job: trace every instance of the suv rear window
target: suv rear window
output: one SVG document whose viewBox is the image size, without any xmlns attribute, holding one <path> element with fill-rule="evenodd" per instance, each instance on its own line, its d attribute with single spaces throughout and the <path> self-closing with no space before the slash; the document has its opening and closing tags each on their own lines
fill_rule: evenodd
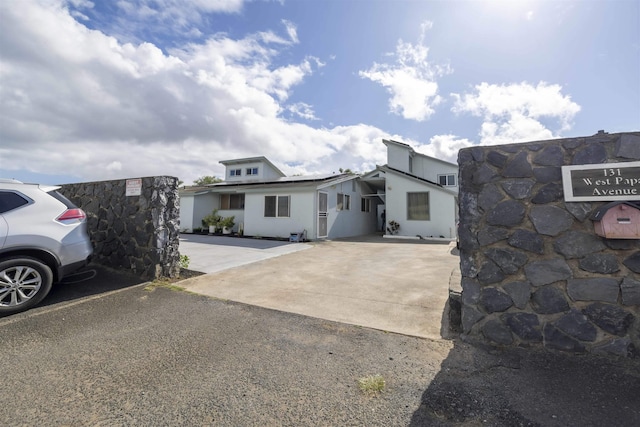
<svg viewBox="0 0 640 427">
<path fill-rule="evenodd" d="M 55 190 L 51 191 L 47 193 L 64 204 L 67 208 L 68 209 L 77 209 L 78 207 L 74 204 L 62 194 Z"/>
<path fill-rule="evenodd" d="M 29 200 L 14 192 L 4 191 L 0 191 L 0 214 L 2 214 L 12 210 L 29 203 Z"/>
</svg>

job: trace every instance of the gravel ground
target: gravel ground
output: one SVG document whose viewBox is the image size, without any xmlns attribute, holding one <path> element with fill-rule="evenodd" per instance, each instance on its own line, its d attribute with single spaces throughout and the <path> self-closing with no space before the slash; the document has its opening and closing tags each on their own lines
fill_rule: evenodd
<svg viewBox="0 0 640 427">
<path fill-rule="evenodd" d="M 97 298 L 51 305 L 45 310 L 23 313 L 0 320 L 0 365 L 4 367 L 0 389 L 4 402 L 0 407 L 0 422 L 7 426 L 60 425 L 116 426 L 121 425 L 319 426 L 496 425 L 512 426 L 540 425 L 625 426 L 640 425 L 640 365 L 639 361 L 518 352 L 492 354 L 456 340 L 430 341 L 203 297 L 162 287 L 150 290 L 137 286 Z M 365 395 L 358 388 L 358 379 L 378 373 L 386 379 L 386 389 L 378 396 Z"/>
</svg>

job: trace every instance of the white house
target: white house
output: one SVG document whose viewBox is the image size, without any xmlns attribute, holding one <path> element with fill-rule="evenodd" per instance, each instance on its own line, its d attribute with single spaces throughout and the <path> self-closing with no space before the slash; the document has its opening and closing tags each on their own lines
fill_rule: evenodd
<svg viewBox="0 0 640 427">
<path fill-rule="evenodd" d="M 379 167 L 360 178 L 374 191 L 364 196 L 380 200 L 378 208 L 379 227 L 383 211 L 386 221 L 385 234 L 406 237 L 413 237 L 454 239 L 456 235 L 456 226 L 458 215 L 457 201 L 458 187 L 458 169 L 457 165 L 415 152 L 409 145 L 391 140 L 382 140 L 387 148 L 387 164 Z M 392 221 L 398 224 L 399 228 L 392 233 L 389 229 Z"/>
<path fill-rule="evenodd" d="M 224 217 L 235 216 L 235 231 L 250 236 L 289 238 L 292 233 L 304 232 L 307 239 L 330 239 L 368 234 L 383 229 L 387 237 L 435 238 L 454 239 L 456 235 L 458 180 L 458 169 L 457 165 L 415 152 L 409 145 L 391 140 L 382 140 L 386 147 L 388 163 L 363 176 L 348 174 L 334 174 L 288 177 L 265 157 L 258 157 L 221 161 L 226 168 L 224 182 L 200 187 L 187 187 L 180 190 L 181 229 L 189 231 L 202 226 L 202 219 L 216 209 Z M 400 226 L 391 232 L 389 226 L 393 222 Z M 387 225 L 381 224 L 383 211 Z"/>
<path fill-rule="evenodd" d="M 248 236 L 288 238 L 294 233 L 304 232 L 306 238 L 310 240 L 356 236 L 371 233 L 376 230 L 376 204 L 362 194 L 371 192 L 370 188 L 361 182 L 358 175 L 346 174 L 332 174 L 309 176 L 287 177 L 264 156 L 219 162 L 226 167 L 224 182 L 198 187 L 187 187 L 180 190 L 180 209 L 181 229 L 188 231 L 202 226 L 201 220 L 215 208 L 222 217 L 235 216 L 234 230 Z"/>
</svg>

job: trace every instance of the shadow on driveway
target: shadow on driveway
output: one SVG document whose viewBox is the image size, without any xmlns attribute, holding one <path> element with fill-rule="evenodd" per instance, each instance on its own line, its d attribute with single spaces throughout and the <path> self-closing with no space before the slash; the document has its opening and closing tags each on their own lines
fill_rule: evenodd
<svg viewBox="0 0 640 427">
<path fill-rule="evenodd" d="M 410 426 L 473 425 L 510 426 L 640 426 L 640 359 L 609 358 L 592 354 L 576 355 L 529 349 L 512 349 L 500 351 L 475 347 L 456 339 L 453 347 L 443 362 L 440 369 L 423 393 L 420 406 L 413 414 Z"/>
<path fill-rule="evenodd" d="M 137 276 L 114 270 L 95 264 L 91 264 L 85 268 L 65 277 L 61 282 L 54 284 L 50 293 L 37 307 L 44 307 L 56 304 L 61 302 L 70 301 L 129 287 L 143 283 L 147 281 Z"/>
<path fill-rule="evenodd" d="M 226 236 L 191 234 L 182 233 L 184 234 L 180 234 L 180 241 L 220 246 L 230 246 L 243 248 L 260 249 L 269 249 L 294 244 L 287 241 L 265 239 L 248 237 Z"/>
</svg>

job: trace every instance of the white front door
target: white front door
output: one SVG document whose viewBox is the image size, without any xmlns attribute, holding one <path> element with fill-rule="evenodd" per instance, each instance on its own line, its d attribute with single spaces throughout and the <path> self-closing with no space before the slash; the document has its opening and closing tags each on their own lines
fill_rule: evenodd
<svg viewBox="0 0 640 427">
<path fill-rule="evenodd" d="M 327 216 L 328 206 L 328 194 L 324 192 L 318 192 L 318 230 L 317 238 L 326 238 L 328 231 L 328 220 Z"/>
</svg>

